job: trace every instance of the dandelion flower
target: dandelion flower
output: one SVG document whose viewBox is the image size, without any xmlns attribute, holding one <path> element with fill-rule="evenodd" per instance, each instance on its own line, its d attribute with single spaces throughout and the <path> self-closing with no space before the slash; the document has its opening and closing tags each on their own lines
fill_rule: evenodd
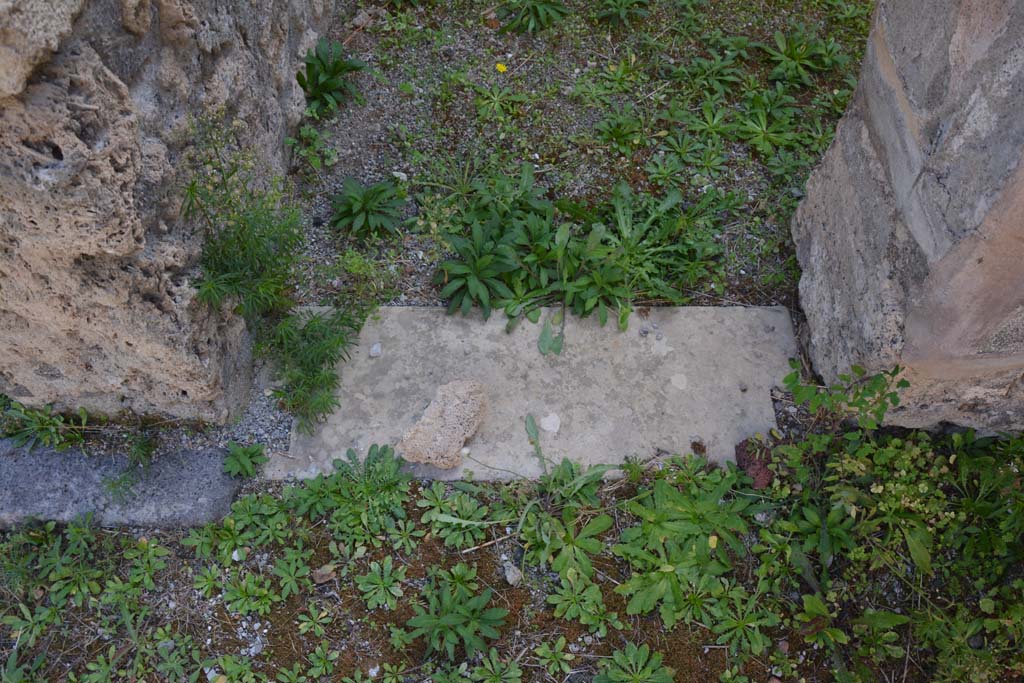
<svg viewBox="0 0 1024 683">
<path fill-rule="evenodd" d="M 507 65 L 503 63 L 500 62 L 495 65 L 496 70 L 500 73 L 505 73 L 507 70 Z"/>
</svg>

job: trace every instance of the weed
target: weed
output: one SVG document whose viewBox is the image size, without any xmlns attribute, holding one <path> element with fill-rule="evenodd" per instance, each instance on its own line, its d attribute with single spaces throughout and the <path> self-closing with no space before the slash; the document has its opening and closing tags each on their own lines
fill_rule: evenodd
<svg viewBox="0 0 1024 683">
<path fill-rule="evenodd" d="M 687 624 L 730 653 L 722 681 L 749 681 L 753 670 L 768 667 L 787 679 L 810 675 L 852 683 L 903 676 L 909 648 L 915 648 L 909 681 L 1015 680 L 1021 671 L 1019 643 L 1024 639 L 1024 542 L 1024 438 L 982 438 L 969 432 L 941 435 L 877 429 L 898 398 L 899 371 L 873 375 L 857 370 L 830 386 L 803 385 L 798 374 L 786 379 L 797 401 L 813 408 L 815 418 L 807 435 L 787 441 L 775 434 L 748 442 L 775 478 L 761 490 L 734 467 L 714 468 L 698 457 L 672 458 L 648 470 L 633 462 L 626 481 L 603 482 L 607 468 L 586 469 L 565 459 L 554 465 L 541 450 L 539 426 L 527 418 L 526 433 L 545 472 L 538 483 L 424 485 L 415 505 L 424 512 L 419 530 L 407 519 L 412 483 L 391 448 L 373 446 L 363 459 L 350 452 L 333 473 L 285 488 L 281 497 L 267 493 L 241 496 L 223 520 L 181 535 L 135 537 L 124 530 L 95 529 L 88 518 L 67 524 L 36 523 L 0 535 L 0 622 L 12 650 L 3 667 L 4 680 L 199 679 L 215 668 L 227 681 L 264 681 L 269 674 L 286 683 L 327 677 L 369 680 L 362 658 L 357 673 L 339 653 L 351 630 L 370 632 L 380 667 L 374 679 L 396 683 L 411 672 L 434 680 L 514 683 L 532 675 L 564 678 L 597 661 L 597 681 L 667 681 L 673 676 L 657 653 L 635 644 L 656 636 L 674 644 Z M 304 660 L 279 668 L 264 659 L 223 653 L 223 643 L 234 649 L 241 615 L 260 622 L 272 613 L 289 614 L 266 632 L 271 652 L 301 641 Z M 376 611 L 418 597 L 406 629 L 358 616 L 360 595 Z M 570 619 L 602 639 L 615 629 L 611 657 L 600 657 L 578 633 L 521 626 Z M 189 605 L 225 606 L 230 615 L 189 625 L 194 614 L 169 604 L 164 588 L 186 589 Z M 437 535 L 496 527 L 506 530 L 485 544 L 474 535 L 456 541 L 477 546 L 449 559 Z M 393 539 L 424 544 L 443 558 L 426 566 L 381 550 Z M 503 585 L 498 553 L 521 559 L 529 580 L 514 588 Z M 622 621 L 604 605 L 608 589 L 627 597 L 627 614 L 660 616 Z M 614 590 L 605 569 L 617 563 L 629 573 Z M 103 634 L 88 654 L 67 644 Z M 547 566 L 560 571 L 559 581 L 542 593 Z M 505 622 L 518 624 L 514 639 L 500 637 Z M 412 659 L 417 643 L 427 650 L 425 662 Z M 313 574 L 323 575 L 330 584 L 314 590 Z M 772 644 L 781 637 L 791 645 L 789 654 Z M 188 547 L 201 562 L 182 561 Z"/>
<path fill-rule="evenodd" d="M 270 580 L 245 571 L 236 571 L 231 579 L 225 582 L 223 594 L 224 601 L 230 610 L 241 615 L 256 613 L 260 615 L 266 615 L 270 613 L 273 603 L 281 600 L 281 596 L 273 591 Z"/>
<path fill-rule="evenodd" d="M 223 468 L 224 472 L 232 476 L 243 477 L 254 477 L 259 466 L 268 461 L 268 457 L 264 453 L 264 446 L 260 444 L 254 444 L 247 446 L 242 446 L 234 442 L 228 442 L 228 453 L 225 458 Z"/>
<path fill-rule="evenodd" d="M 485 122 L 493 121 L 498 122 L 504 121 L 515 114 L 518 110 L 519 106 L 527 101 L 526 95 L 514 93 L 510 88 L 493 85 L 488 88 L 478 85 L 474 87 L 476 94 L 474 101 L 474 105 L 481 120 Z"/>
<path fill-rule="evenodd" d="M 279 578 L 282 599 L 287 599 L 289 595 L 297 595 L 311 586 L 310 578 L 311 570 L 307 563 L 310 553 L 298 551 L 292 548 L 285 550 L 285 556 L 277 560 L 272 573 Z"/>
<path fill-rule="evenodd" d="M 565 507 L 561 521 L 545 513 L 534 514 L 528 517 L 523 527 L 526 551 L 531 560 L 543 567 L 548 564 L 564 578 L 571 572 L 588 579 L 593 575 L 593 568 L 589 556 L 595 554 L 602 548 L 602 544 L 596 537 L 610 528 L 613 522 L 609 515 L 600 515 L 592 519 L 577 531 L 576 522 L 577 510 L 572 507 Z"/>
<path fill-rule="evenodd" d="M 333 213 L 332 224 L 336 229 L 348 231 L 359 237 L 376 236 L 382 233 L 395 233 L 401 221 L 401 209 L 403 202 L 394 183 L 385 181 L 368 186 L 364 186 L 351 177 L 344 181 L 341 192 L 332 199 Z"/>
<path fill-rule="evenodd" d="M 834 41 L 824 42 L 800 26 L 797 30 L 787 35 L 777 30 L 774 35 L 775 47 L 765 46 L 764 50 L 776 65 L 770 75 L 771 79 L 801 84 L 809 86 L 813 84 L 811 74 L 844 64 L 847 58 L 839 52 L 838 46 Z"/>
<path fill-rule="evenodd" d="M 594 683 L 670 683 L 674 680 L 672 670 L 662 665 L 662 655 L 656 652 L 652 652 L 646 644 L 639 647 L 632 643 L 628 643 L 624 649 L 613 652 L 611 659 L 607 661 L 600 674 L 594 678 Z"/>
<path fill-rule="evenodd" d="M 485 648 L 485 639 L 496 639 L 509 611 L 503 608 L 488 607 L 493 591 L 489 588 L 476 595 L 470 595 L 463 589 L 459 589 L 443 576 L 434 576 L 429 579 L 422 592 L 426 605 L 413 604 L 416 615 L 407 622 L 412 630 L 409 635 L 413 639 L 426 638 L 429 652 L 444 651 L 450 660 L 455 657 L 455 650 L 461 643 L 465 656 L 469 657 Z"/>
<path fill-rule="evenodd" d="M 431 523 L 432 531 L 444 540 L 445 545 L 457 548 L 466 548 L 481 541 L 484 536 L 484 529 L 492 523 L 488 519 L 488 508 L 466 493 L 459 493 L 453 496 L 444 498 L 442 503 L 424 515 L 422 521 Z"/>
<path fill-rule="evenodd" d="M 40 409 L 28 408 L 19 402 L 8 400 L 8 404 L 3 412 L 3 433 L 11 439 L 16 447 L 26 447 L 31 451 L 37 444 L 59 451 L 82 444 L 84 440 L 83 431 L 87 424 L 88 416 L 84 410 L 79 410 L 75 420 L 53 412 L 52 406 L 46 406 Z"/>
<path fill-rule="evenodd" d="M 419 541 L 426 535 L 426 531 L 421 529 L 417 529 L 414 522 L 407 520 L 398 520 L 388 524 L 388 533 L 389 539 L 395 548 L 408 554 L 413 552 L 417 546 Z"/>
<path fill-rule="evenodd" d="M 466 315 L 476 302 L 487 317 L 493 308 L 503 308 L 513 327 L 522 317 L 539 322 L 541 306 L 561 305 L 563 311 L 545 323 L 540 343 L 542 350 L 555 352 L 562 342 L 560 328 L 566 311 L 584 317 L 595 313 L 603 326 L 614 311 L 620 329 L 625 329 L 634 297 L 681 302 L 684 298 L 674 285 L 694 286 L 714 273 L 715 245 L 695 231 L 690 231 L 691 216 L 681 213 L 682 196 L 674 190 L 661 202 L 637 196 L 620 187 L 605 213 L 613 222 L 613 230 L 596 221 L 585 227 L 556 221 L 556 207 L 534 195 L 532 169 L 524 165 L 516 194 L 505 196 L 509 186 L 476 184 L 476 193 L 464 217 L 470 224 L 468 237 L 453 235 L 448 238 L 458 258 L 442 263 L 442 296 L 450 299 L 449 312 L 460 310 Z M 708 202 L 722 197 L 711 193 L 698 208 L 706 218 L 710 212 Z"/>
<path fill-rule="evenodd" d="M 562 19 L 568 14 L 568 10 L 563 3 L 558 0 L 510 0 L 500 9 L 506 20 L 506 25 L 501 30 L 508 31 L 536 33 L 550 27 Z"/>
<path fill-rule="evenodd" d="M 564 636 L 560 636 L 553 644 L 543 643 L 532 651 L 550 676 L 561 677 L 570 673 L 572 669 L 571 663 L 575 659 L 575 655 L 570 652 L 566 652 L 567 641 Z"/>
<path fill-rule="evenodd" d="M 338 110 L 343 103 L 359 97 L 355 86 L 348 78 L 351 74 L 366 69 L 366 64 L 358 60 L 343 57 L 343 48 L 341 43 L 321 38 L 315 48 L 310 49 L 305 58 L 305 70 L 297 73 L 295 77 L 305 93 L 309 110 L 315 115 L 330 114 Z"/>
<path fill-rule="evenodd" d="M 450 236 L 449 243 L 460 259 L 445 262 L 441 265 L 446 283 L 439 296 L 449 299 L 448 313 L 460 310 L 466 316 L 475 302 L 480 306 L 485 319 L 489 318 L 492 306 L 492 292 L 495 302 L 513 298 L 514 294 L 500 278 L 502 274 L 512 272 L 515 268 L 514 264 L 500 258 L 503 252 L 500 247 L 498 234 L 495 229 L 477 223 L 472 226 L 471 237 Z"/>
<path fill-rule="evenodd" d="M 360 302 L 369 310 L 375 305 L 386 302 L 398 296 L 399 292 L 397 288 L 398 274 L 394 265 L 373 259 L 352 248 L 345 250 L 338 258 L 335 264 L 326 271 L 326 276 L 334 280 L 343 280 L 342 290 L 344 299 Z"/>
<path fill-rule="evenodd" d="M 772 155 L 776 148 L 789 146 L 793 144 L 795 136 L 790 121 L 783 119 L 769 120 L 769 115 L 763 110 L 755 110 L 737 124 L 737 132 L 739 136 L 750 144 L 760 153 L 767 156 Z"/>
<path fill-rule="evenodd" d="M 336 151 L 328 145 L 321 133 L 313 125 L 305 124 L 299 129 L 298 138 L 289 137 L 285 138 L 285 144 L 292 148 L 297 156 L 305 161 L 311 175 L 315 175 L 325 168 L 333 166 L 337 161 L 338 157 Z"/>
<path fill-rule="evenodd" d="M 603 0 L 598 15 L 599 20 L 627 27 L 631 27 L 633 19 L 640 19 L 649 15 L 649 0 Z"/>
<path fill-rule="evenodd" d="M 322 678 L 330 675 L 335 670 L 335 662 L 340 657 L 340 652 L 330 649 L 328 641 L 321 641 L 314 651 L 309 655 L 310 665 L 308 671 L 309 675 L 316 679 Z"/>
<path fill-rule="evenodd" d="M 215 308 L 230 300 L 247 321 L 254 324 L 262 315 L 288 309 L 287 283 L 301 237 L 298 210 L 284 203 L 281 185 L 273 181 L 265 190 L 257 175 L 254 155 L 248 151 L 232 151 L 229 147 L 230 138 L 219 124 L 206 120 L 196 123 L 197 151 L 193 164 L 194 174 L 186 187 L 183 208 L 184 217 L 199 222 L 205 232 L 201 262 L 203 274 L 197 285 L 199 299 Z"/>
<path fill-rule="evenodd" d="M 380 607 L 386 607 L 392 611 L 396 608 L 398 599 L 402 597 L 404 593 L 400 585 L 405 579 L 406 567 L 400 567 L 395 570 L 391 556 L 386 556 L 382 562 L 371 562 L 368 574 L 356 577 L 355 581 L 360 590 L 369 609 L 374 609 Z"/>
<path fill-rule="evenodd" d="M 330 612 L 326 609 L 321 609 L 310 603 L 307 608 L 307 611 L 300 614 L 298 619 L 299 623 L 298 628 L 298 633 L 303 634 L 311 633 L 316 637 L 323 637 L 327 626 L 333 621 Z"/>
<path fill-rule="evenodd" d="M 515 660 L 505 661 L 500 658 L 498 652 L 492 647 L 486 656 L 482 658 L 481 664 L 472 671 L 472 679 L 478 683 L 522 683 L 522 671 Z"/>
<path fill-rule="evenodd" d="M 329 313 L 313 313 L 295 312 L 285 317 L 277 324 L 265 345 L 266 350 L 278 358 L 281 386 L 273 391 L 283 408 L 297 415 L 299 429 L 309 433 L 320 418 L 339 405 L 335 393 L 340 382 L 336 367 L 339 361 L 347 359 L 361 323 L 356 314 L 342 308 Z"/>
<path fill-rule="evenodd" d="M 608 145 L 617 152 L 625 156 L 630 155 L 633 149 L 640 146 L 644 140 L 643 136 L 644 126 L 643 122 L 632 109 L 625 108 L 611 113 L 595 125 L 598 140 Z"/>
</svg>

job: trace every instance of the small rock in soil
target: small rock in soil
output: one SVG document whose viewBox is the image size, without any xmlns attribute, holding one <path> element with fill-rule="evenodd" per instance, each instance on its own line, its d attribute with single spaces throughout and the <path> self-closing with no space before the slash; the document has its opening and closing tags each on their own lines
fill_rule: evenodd
<svg viewBox="0 0 1024 683">
<path fill-rule="evenodd" d="M 508 582 L 510 586 L 515 587 L 521 583 L 523 578 L 523 573 L 515 564 L 509 563 L 504 564 L 504 573 L 506 581 Z"/>
<path fill-rule="evenodd" d="M 327 583 L 336 577 L 335 564 L 326 564 L 317 569 L 312 572 L 312 578 L 315 584 L 320 584 Z"/>
</svg>

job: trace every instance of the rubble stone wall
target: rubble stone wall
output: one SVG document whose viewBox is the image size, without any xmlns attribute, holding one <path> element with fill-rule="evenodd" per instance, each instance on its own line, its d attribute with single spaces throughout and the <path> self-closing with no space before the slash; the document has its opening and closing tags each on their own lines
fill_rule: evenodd
<svg viewBox="0 0 1024 683">
<path fill-rule="evenodd" d="M 212 311 L 197 302 L 191 283 L 201 244 L 200 236 L 180 219 L 182 156 L 190 144 L 189 123 L 193 116 L 222 109 L 245 125 L 245 136 L 262 154 L 268 173 L 284 172 L 283 139 L 300 119 L 305 103 L 294 76 L 304 53 L 333 14 L 333 0 L 10 0 L 0 3 L 0 392 L 32 406 L 47 404 L 111 414 L 124 410 L 219 422 L 227 421 L 246 399 L 252 372 L 249 341 L 243 321 L 228 311 Z"/>
<path fill-rule="evenodd" d="M 902 407 L 889 415 L 894 424 L 926 428 L 945 422 L 991 430 L 1024 430 L 1024 60 L 1024 3 L 1017 0 L 879 0 L 855 97 L 821 166 L 814 173 L 791 227 L 803 272 L 799 292 L 810 330 L 810 355 L 817 370 L 829 381 L 855 363 L 875 371 L 903 365 L 912 384 Z"/>
</svg>

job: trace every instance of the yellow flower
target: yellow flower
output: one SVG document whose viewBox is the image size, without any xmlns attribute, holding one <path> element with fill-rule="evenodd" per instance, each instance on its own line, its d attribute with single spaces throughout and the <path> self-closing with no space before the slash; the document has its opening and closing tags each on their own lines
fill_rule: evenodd
<svg viewBox="0 0 1024 683">
<path fill-rule="evenodd" d="M 507 70 L 507 65 L 503 63 L 500 62 L 495 65 L 496 70 L 500 73 L 505 73 Z"/>
<path fill-rule="evenodd" d="M 710 535 L 708 539 L 708 544 L 712 550 L 716 549 L 718 543 L 718 539 L 717 535 Z"/>
</svg>

